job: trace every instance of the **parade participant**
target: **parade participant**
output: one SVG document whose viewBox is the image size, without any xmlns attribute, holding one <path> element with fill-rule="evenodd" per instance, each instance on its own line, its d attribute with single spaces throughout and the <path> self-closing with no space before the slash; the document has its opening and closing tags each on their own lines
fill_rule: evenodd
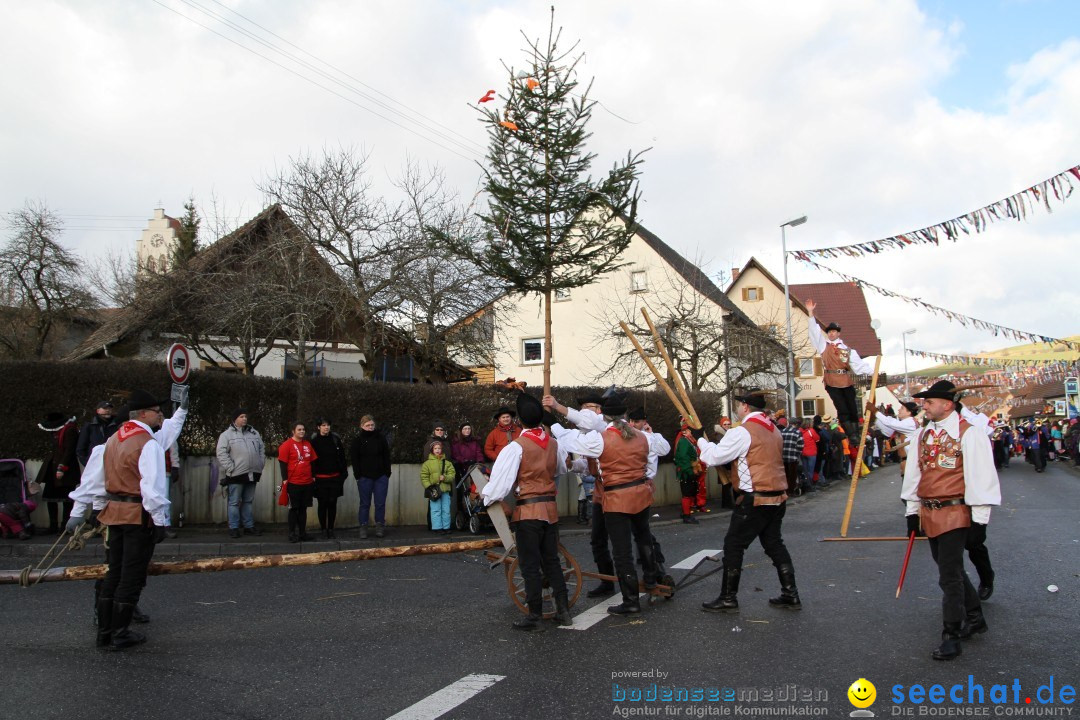
<svg viewBox="0 0 1080 720">
<path fill-rule="evenodd" d="M 67 522 L 72 510 L 72 504 L 67 496 L 79 485 L 81 472 L 76 453 L 79 431 L 75 423 L 76 418 L 61 412 L 50 412 L 37 428 L 52 434 L 51 454 L 41 466 L 36 477 L 36 482 L 43 486 L 42 497 L 47 503 L 50 524 L 47 534 L 58 534 Z M 64 509 L 61 517 L 61 505 Z"/>
<path fill-rule="evenodd" d="M 766 401 L 762 390 L 752 389 L 744 395 L 736 396 L 736 412 L 742 424 L 729 431 L 719 443 L 712 443 L 700 437 L 697 441 L 702 461 L 710 466 L 735 461 L 737 474 L 736 503 L 724 541 L 722 589 L 716 601 L 703 603 L 703 610 L 710 612 L 738 612 L 737 599 L 744 553 L 756 537 L 776 567 L 781 587 L 781 595 L 769 600 L 771 606 L 799 611 L 802 607 L 796 584 L 793 563 L 782 537 L 782 522 L 786 511 L 787 483 L 782 460 L 783 439 L 780 432 L 765 414 Z"/>
<path fill-rule="evenodd" d="M 623 396 L 612 394 L 604 398 L 602 413 L 606 426 L 603 432 L 592 430 L 584 434 L 564 428 L 556 423 L 551 431 L 569 451 L 598 459 L 601 475 L 597 486 L 603 485 L 603 508 L 605 524 L 611 543 L 614 566 L 622 594 L 622 603 L 608 608 L 609 614 L 639 614 L 638 579 L 631 547 L 631 536 L 636 542 L 646 588 L 654 588 L 659 578 L 649 525 L 649 509 L 653 500 L 647 474 L 650 454 L 659 455 L 666 444 L 658 434 L 634 430 L 625 419 L 626 408 Z"/>
<path fill-rule="evenodd" d="M 939 584 L 943 592 L 943 621 L 942 644 L 931 653 L 934 660 L 951 660 L 961 653 L 961 640 L 987 630 L 979 598 L 964 569 L 963 553 L 970 537 L 973 523 L 988 524 L 991 506 L 1000 504 L 1000 489 L 987 436 L 959 416 L 959 392 L 953 383 L 943 379 L 914 397 L 923 399 L 923 409 L 930 422 L 916 433 L 912 441 L 915 461 L 907 464 L 901 497 L 907 504 L 908 533 L 920 527 L 928 537 L 931 551 L 939 570 Z"/>
<path fill-rule="evenodd" d="M 705 466 L 700 462 L 698 450 L 689 425 L 685 418 L 680 418 L 680 430 L 675 440 L 674 464 L 681 495 L 682 522 L 686 524 L 700 524 L 692 514 L 696 508 L 699 489 L 699 481 L 704 484 L 705 472 Z"/>
<path fill-rule="evenodd" d="M 105 443 L 110 436 L 118 429 L 122 419 L 114 415 L 114 406 L 109 400 L 100 401 L 95 410 L 95 416 L 82 427 L 77 441 L 76 455 L 83 468 L 87 464 L 91 451 L 96 447 Z"/>
<path fill-rule="evenodd" d="M 823 336 L 814 314 L 817 304 L 812 300 L 807 300 L 805 306 L 809 315 L 809 339 L 816 350 L 821 356 L 823 368 L 823 380 L 826 390 L 836 409 L 838 419 L 849 437 L 857 437 L 859 415 L 855 397 L 854 374 L 868 375 L 874 372 L 873 367 L 859 356 L 857 351 L 847 346 L 840 338 L 841 327 L 833 321 L 825 329 L 827 337 Z"/>
<path fill-rule="evenodd" d="M 525 430 L 501 451 L 491 470 L 490 480 L 480 493 L 486 507 L 500 501 L 516 488 L 516 501 L 512 521 L 516 523 L 515 538 L 518 560 L 525 586 L 528 615 L 512 623 L 515 629 L 530 631 L 539 629 L 542 617 L 543 587 L 545 578 L 552 589 L 556 610 L 556 622 L 563 626 L 573 625 L 569 610 L 568 595 L 558 550 L 558 513 L 556 503 L 557 486 L 555 478 L 566 466 L 567 453 L 558 441 L 545 431 L 541 424 L 544 413 L 541 403 L 525 392 L 517 397 L 517 413 Z"/>
<path fill-rule="evenodd" d="M 92 451 L 80 486 L 70 495 L 75 505 L 66 529 L 74 534 L 86 521 L 88 510 L 102 504 L 95 521 L 107 526 L 106 537 L 108 569 L 97 598 L 97 646 L 121 650 L 146 641 L 145 635 L 129 629 L 145 582 L 154 545 L 164 539 L 170 516 L 169 481 L 165 467 L 165 450 L 179 435 L 187 415 L 187 387 L 183 389 L 179 407 L 170 419 L 163 422 L 161 405 L 165 402 L 142 390 L 131 392 L 128 403 L 128 419 L 106 443 Z"/>
<path fill-rule="evenodd" d="M 660 456 L 666 456 L 671 450 L 670 444 L 661 436 L 657 442 L 657 452 L 650 452 L 646 472 L 646 477 L 653 482 L 658 471 L 658 464 Z M 636 430 L 647 433 L 654 433 L 648 421 L 647 416 L 643 406 L 630 411 L 627 415 L 628 424 Z M 655 485 L 651 488 L 655 494 Z"/>
<path fill-rule="evenodd" d="M 277 455 L 281 472 L 282 482 L 286 484 L 289 502 L 288 525 L 290 544 L 313 539 L 306 531 L 307 508 L 311 507 L 314 490 L 314 480 L 312 464 L 318 457 L 309 441 L 305 439 L 306 427 L 302 422 L 293 422 L 290 437 L 280 445 Z"/>
<path fill-rule="evenodd" d="M 514 421 L 515 415 L 514 411 L 507 407 L 503 406 L 494 413 L 493 418 L 497 423 L 496 427 L 490 431 L 485 440 L 484 447 L 484 453 L 489 461 L 494 462 L 501 450 L 520 435 L 521 429 Z"/>
<path fill-rule="evenodd" d="M 876 420 L 875 427 L 887 438 L 891 438 L 897 435 L 901 435 L 901 442 L 907 444 L 918 429 L 918 424 L 915 418 L 919 411 L 918 405 L 912 401 L 902 402 L 895 418 L 883 413 L 879 413 L 872 403 L 867 402 L 867 410 L 871 412 L 871 422 Z M 900 461 L 901 477 L 904 476 L 908 454 L 907 447 L 900 447 L 897 451 Z"/>
</svg>

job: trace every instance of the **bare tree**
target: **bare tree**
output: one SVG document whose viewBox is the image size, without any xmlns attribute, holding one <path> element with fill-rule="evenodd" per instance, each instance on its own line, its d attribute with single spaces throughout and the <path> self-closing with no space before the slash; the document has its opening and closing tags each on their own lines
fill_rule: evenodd
<svg viewBox="0 0 1080 720">
<path fill-rule="evenodd" d="M 90 261 L 86 268 L 86 278 L 90 287 L 108 308 L 127 307 L 134 303 L 136 294 L 136 280 L 138 273 L 138 261 L 134 252 L 110 248 L 105 254 Z"/>
<path fill-rule="evenodd" d="M 12 235 L 0 251 L 0 297 L 4 306 L 0 326 L 0 348 L 10 357 L 40 359 L 46 357 L 51 346 L 58 338 L 65 323 L 97 307 L 97 301 L 82 285 L 82 262 L 61 244 L 62 220 L 43 203 L 28 202 L 22 209 L 9 213 L 7 225 Z"/>
</svg>

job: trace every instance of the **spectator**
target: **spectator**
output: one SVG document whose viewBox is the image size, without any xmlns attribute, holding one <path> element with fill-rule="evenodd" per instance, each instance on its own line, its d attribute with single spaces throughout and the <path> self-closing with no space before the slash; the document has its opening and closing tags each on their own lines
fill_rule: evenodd
<svg viewBox="0 0 1080 720">
<path fill-rule="evenodd" d="M 37 482 L 44 486 L 42 498 L 47 501 L 50 524 L 47 534 L 57 534 L 62 530 L 70 516 L 74 504 L 67 496 L 79 485 L 81 472 L 76 453 L 78 438 L 78 431 L 74 417 L 69 417 L 66 413 L 52 412 L 37 427 L 52 434 L 52 447 L 51 454 L 42 465 L 36 478 Z M 61 522 L 60 513 L 61 503 L 63 507 L 63 517 Z"/>
<path fill-rule="evenodd" d="M 1062 432 L 1060 423 L 1056 421 L 1052 424 L 1051 437 L 1054 451 L 1058 460 L 1064 460 L 1064 433 Z"/>
<path fill-rule="evenodd" d="M 449 435 L 444 423 L 441 421 L 436 421 L 433 427 L 432 432 L 426 441 L 423 454 L 425 458 L 430 450 L 431 444 L 437 441 L 443 443 L 445 455 L 449 456 L 451 447 Z"/>
<path fill-rule="evenodd" d="M 812 422 L 812 427 L 818 433 L 819 439 L 817 456 L 814 469 L 814 475 L 810 480 L 816 482 L 822 487 L 828 487 L 829 483 L 826 474 L 826 465 L 829 457 L 832 440 L 832 435 L 827 426 L 822 420 L 821 415 L 814 415 Z"/>
<path fill-rule="evenodd" d="M 291 437 L 279 445 L 278 458 L 283 480 L 287 487 L 289 502 L 288 522 L 290 543 L 313 540 L 306 532 L 307 508 L 311 507 L 314 488 L 314 480 L 312 464 L 317 460 L 317 456 L 310 442 L 305 439 L 306 427 L 302 422 L 293 422 Z"/>
<path fill-rule="evenodd" d="M 390 449 L 384 434 L 376 429 L 376 421 L 372 415 L 364 415 L 360 422 L 361 431 L 350 447 L 350 456 L 360 498 L 359 510 L 360 538 L 367 539 L 371 505 L 374 498 L 375 534 L 378 538 L 384 537 L 386 499 L 391 471 Z"/>
<path fill-rule="evenodd" d="M 37 503 L 30 498 L 24 501 L 0 504 L 0 537 L 6 538 L 11 537 L 16 537 L 20 540 L 28 540 L 32 535 L 34 529 L 29 515 L 37 508 Z"/>
<path fill-rule="evenodd" d="M 454 465 L 456 477 L 460 479 L 466 477 L 472 465 L 477 464 L 484 464 L 486 460 L 483 447 L 474 434 L 471 423 L 463 423 L 450 444 L 450 455 Z M 453 506 L 460 512 L 464 512 L 463 504 L 468 492 L 459 492 Z"/>
<path fill-rule="evenodd" d="M 489 461 L 494 462 L 501 450 L 520 435 L 521 429 L 514 421 L 516 413 L 504 405 L 496 411 L 493 417 L 497 422 L 496 426 L 488 435 L 485 441 L 484 449 L 485 455 Z"/>
<path fill-rule="evenodd" d="M 216 455 L 223 478 L 222 483 L 226 488 L 228 496 L 228 510 L 227 514 L 230 538 L 239 538 L 241 534 L 257 536 L 262 534 L 254 525 L 253 502 L 256 486 L 260 479 L 265 462 L 265 447 L 260 434 L 248 424 L 247 409 L 239 408 L 233 412 L 230 426 L 219 436 L 216 447 Z"/>
<path fill-rule="evenodd" d="M 820 437 L 816 431 L 812 427 L 811 419 L 807 418 L 803 420 L 801 433 L 803 438 L 803 448 L 802 453 L 803 471 L 805 476 L 804 483 L 804 489 L 809 486 L 812 487 L 812 483 L 817 457 L 817 447 Z"/>
<path fill-rule="evenodd" d="M 788 487 L 788 493 L 793 495 L 801 486 L 799 478 L 804 442 L 800 427 L 801 422 L 800 418 L 793 418 L 789 424 L 787 417 L 780 417 L 777 422 L 783 439 L 782 456 Z"/>
<path fill-rule="evenodd" d="M 1066 432 L 1066 445 L 1074 466 L 1080 465 L 1080 421 L 1076 418 L 1071 418 L 1068 422 L 1068 428 Z M 1006 467 L 1009 465 L 1006 459 Z"/>
<path fill-rule="evenodd" d="M 324 538 L 334 540 L 334 534 L 338 498 L 343 495 L 343 486 L 348 474 L 348 463 L 345 450 L 340 436 L 332 432 L 330 419 L 320 418 L 314 422 L 317 431 L 310 441 L 316 456 L 312 466 L 314 478 L 314 494 L 318 502 L 317 515 Z"/>
<path fill-rule="evenodd" d="M 86 465 L 93 448 L 105 443 L 108 439 L 119 427 L 122 419 L 114 415 L 114 406 L 110 401 L 106 400 L 97 404 L 94 418 L 83 425 L 78 437 L 76 452 L 77 459 L 82 467 Z"/>
<path fill-rule="evenodd" d="M 450 534 L 450 493 L 455 477 L 454 465 L 445 458 L 442 442 L 436 441 L 431 444 L 430 453 L 421 468 L 421 481 L 425 489 L 437 484 L 440 492 L 438 499 L 429 499 L 430 519 L 433 532 L 440 534 Z"/>
</svg>

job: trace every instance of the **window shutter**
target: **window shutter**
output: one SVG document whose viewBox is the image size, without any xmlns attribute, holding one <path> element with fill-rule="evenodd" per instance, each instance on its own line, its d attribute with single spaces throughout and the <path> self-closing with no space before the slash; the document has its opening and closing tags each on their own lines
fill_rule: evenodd
<svg viewBox="0 0 1080 720">
<path fill-rule="evenodd" d="M 824 416 L 825 412 L 825 406 L 824 399 L 819 398 L 815 400 L 816 415 Z"/>
<path fill-rule="evenodd" d="M 823 376 L 823 368 L 822 361 L 820 357 L 814 357 L 814 372 L 815 376 Z"/>
<path fill-rule="evenodd" d="M 745 287 L 741 289 L 741 296 L 743 301 L 748 301 L 748 294 L 749 288 Z"/>
</svg>

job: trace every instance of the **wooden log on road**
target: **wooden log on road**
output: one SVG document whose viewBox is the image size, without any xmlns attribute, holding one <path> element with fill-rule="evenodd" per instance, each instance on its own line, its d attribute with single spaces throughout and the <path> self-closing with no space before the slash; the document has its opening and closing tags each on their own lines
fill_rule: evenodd
<svg viewBox="0 0 1080 720">
<path fill-rule="evenodd" d="M 192 560 L 151 563 L 148 570 L 148 575 L 165 575 L 283 567 L 304 566 L 385 558 L 454 553 L 488 549 L 501 546 L 501 542 L 497 537 L 480 540 L 358 549 L 307 553 L 204 558 Z M 36 581 L 49 582 L 97 579 L 104 577 L 108 566 L 102 564 L 53 568 L 45 572 L 37 571 L 0 571 L 0 584 L 28 584 Z"/>
</svg>

